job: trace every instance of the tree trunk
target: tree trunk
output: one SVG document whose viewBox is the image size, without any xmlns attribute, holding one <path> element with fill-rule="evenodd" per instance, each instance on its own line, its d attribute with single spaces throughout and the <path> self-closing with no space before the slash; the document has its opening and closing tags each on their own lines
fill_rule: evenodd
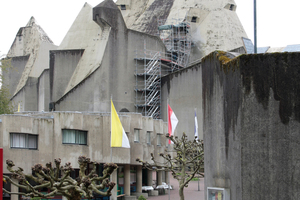
<svg viewBox="0 0 300 200">
<path fill-rule="evenodd" d="M 180 200 L 184 200 L 184 186 L 182 187 L 181 185 L 179 188 L 179 192 Z"/>
<path fill-rule="evenodd" d="M 69 191 L 72 196 L 72 197 L 66 199 L 71 200 L 81 200 L 81 196 L 80 193 L 72 189 L 73 190 L 69 190 Z"/>
</svg>

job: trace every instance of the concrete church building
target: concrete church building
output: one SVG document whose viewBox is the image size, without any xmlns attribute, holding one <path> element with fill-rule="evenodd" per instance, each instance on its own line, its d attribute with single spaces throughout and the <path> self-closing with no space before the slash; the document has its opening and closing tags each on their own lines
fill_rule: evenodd
<svg viewBox="0 0 300 200">
<path fill-rule="evenodd" d="M 28 173 L 34 163 L 39 162 L 43 164 L 58 157 L 62 158 L 62 163 L 71 161 L 73 166 L 77 167 L 76 160 L 78 156 L 83 154 L 101 163 L 110 162 L 109 142 L 110 138 L 110 99 L 112 99 L 125 130 L 128 134 L 131 145 L 130 149 L 113 149 L 113 161 L 122 167 L 113 176 L 114 181 L 122 186 L 121 193 L 126 195 L 126 199 L 135 199 L 134 195 L 142 194 L 142 185 L 152 185 L 152 172 L 141 169 L 134 160 L 138 157 L 150 161 L 149 154 L 162 152 L 167 145 L 163 135 L 167 133 L 167 100 L 180 120 L 175 134 L 180 135 L 184 130 L 192 140 L 194 132 L 194 110 L 197 110 L 199 129 L 199 136 L 202 140 L 204 127 L 202 95 L 202 79 L 201 58 L 213 51 L 220 49 L 228 51 L 243 47 L 243 37 L 248 38 L 235 12 L 237 6 L 233 0 L 203 1 L 187 0 L 120 0 L 115 3 L 111 0 L 106 0 L 93 8 L 86 2 L 60 45 L 56 46 L 32 17 L 28 24 L 20 29 L 7 56 L 12 59 L 12 68 L 5 74 L 7 84 L 12 95 L 11 99 L 19 108 L 19 114 L 1 116 L 1 139 L 0 144 L 4 149 L 4 159 L 13 159 L 17 166 L 22 166 Z M 77 132 L 83 136 L 83 142 L 68 144 L 64 142 L 64 135 L 71 134 Z M 158 173 L 156 179 L 158 184 L 168 180 L 168 173 Z M 13 138 L 24 138 L 25 142 L 23 146 L 13 143 Z M 114 189 L 112 199 L 116 199 L 118 187 Z M 29 137 L 34 146 L 28 146 Z M 122 181 L 119 175 L 125 175 Z"/>
</svg>

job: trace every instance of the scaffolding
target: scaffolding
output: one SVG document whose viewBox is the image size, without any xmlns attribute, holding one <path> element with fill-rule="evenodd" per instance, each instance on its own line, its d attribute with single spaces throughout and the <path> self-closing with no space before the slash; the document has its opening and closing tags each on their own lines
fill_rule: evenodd
<svg viewBox="0 0 300 200">
<path fill-rule="evenodd" d="M 135 90 L 136 94 L 136 98 L 135 102 L 136 112 L 142 113 L 145 116 L 149 116 L 155 119 L 161 119 L 161 79 L 162 73 L 167 74 L 178 70 L 187 67 L 192 43 L 190 35 L 190 25 L 183 20 L 176 20 L 172 23 L 167 25 L 163 24 L 167 20 L 158 20 L 158 34 L 165 45 L 167 50 L 166 52 L 151 51 L 146 49 L 146 44 L 144 44 L 144 51 L 136 51 L 135 61 L 136 59 L 136 72 L 135 70 L 136 83 Z"/>
<path fill-rule="evenodd" d="M 167 21 L 165 19 L 161 20 L 158 20 L 158 34 L 165 45 L 167 49 L 166 55 L 162 58 L 162 63 L 170 67 L 171 72 L 187 67 L 191 49 L 193 43 L 191 38 L 190 31 L 190 24 L 184 20 L 174 19 L 168 21 L 167 24 L 163 24 Z"/>
<path fill-rule="evenodd" d="M 149 51 L 145 49 L 143 53 L 136 51 L 136 58 L 135 56 L 136 64 L 136 72 L 135 70 L 136 84 L 135 88 L 136 96 L 136 101 L 135 105 L 138 113 L 139 112 L 145 116 L 150 116 L 155 119 L 160 119 L 161 117 L 160 109 L 161 101 L 161 52 Z"/>
</svg>

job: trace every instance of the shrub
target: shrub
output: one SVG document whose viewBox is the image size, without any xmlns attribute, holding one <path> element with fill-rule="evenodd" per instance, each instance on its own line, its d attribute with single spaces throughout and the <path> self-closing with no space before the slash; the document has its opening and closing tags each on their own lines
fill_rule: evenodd
<svg viewBox="0 0 300 200">
<path fill-rule="evenodd" d="M 146 198 L 142 195 L 140 196 L 139 196 L 138 200 L 146 200 Z"/>
</svg>

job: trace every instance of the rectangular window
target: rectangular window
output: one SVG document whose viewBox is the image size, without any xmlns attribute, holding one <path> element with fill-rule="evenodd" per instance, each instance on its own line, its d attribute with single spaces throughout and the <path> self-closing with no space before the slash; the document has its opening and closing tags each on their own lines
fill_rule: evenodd
<svg viewBox="0 0 300 200">
<path fill-rule="evenodd" d="M 146 136 L 146 140 L 148 141 L 146 141 L 149 146 L 151 143 L 151 132 L 149 131 L 147 131 Z"/>
<path fill-rule="evenodd" d="M 170 147 L 169 146 L 169 139 L 166 138 L 166 148 Z M 165 133 L 165 135 L 166 135 L 166 134 Z"/>
<path fill-rule="evenodd" d="M 193 16 L 191 20 L 191 22 L 196 23 L 197 21 L 197 17 L 195 16 Z"/>
<path fill-rule="evenodd" d="M 158 133 L 157 136 L 157 146 L 161 146 L 161 134 Z"/>
<path fill-rule="evenodd" d="M 87 145 L 87 131 L 78 130 L 68 129 L 64 129 L 62 130 L 63 138 L 63 144 L 72 144 Z"/>
<path fill-rule="evenodd" d="M 10 142 L 11 148 L 16 148 L 33 149 L 37 149 L 38 147 L 38 135 L 29 134 L 23 133 L 11 133 L 10 136 Z"/>
<path fill-rule="evenodd" d="M 121 10 L 126 10 L 126 5 L 121 4 L 123 5 L 121 5 Z"/>
<path fill-rule="evenodd" d="M 138 129 L 134 129 L 134 142 L 139 142 L 140 132 L 140 130 Z"/>
</svg>

